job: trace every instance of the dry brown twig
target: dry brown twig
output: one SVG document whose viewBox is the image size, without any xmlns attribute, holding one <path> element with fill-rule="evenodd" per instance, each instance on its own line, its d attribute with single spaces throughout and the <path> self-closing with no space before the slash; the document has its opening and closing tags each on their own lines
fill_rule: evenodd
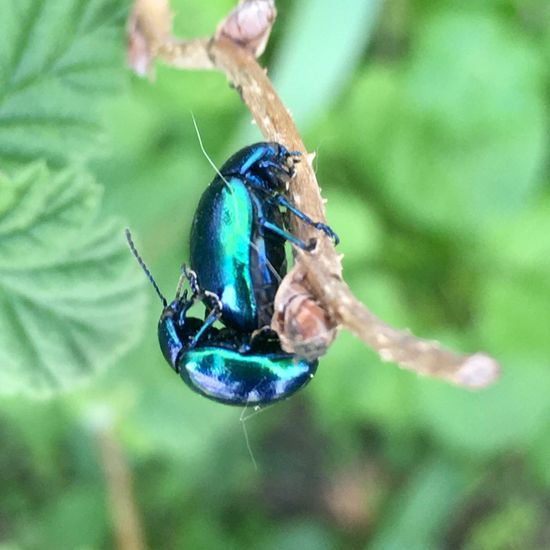
<svg viewBox="0 0 550 550">
<path fill-rule="evenodd" d="M 275 91 L 264 69 L 255 60 L 264 51 L 276 14 L 274 0 L 242 0 L 239 4 L 219 26 L 214 37 L 179 41 L 171 35 L 171 14 L 168 0 L 136 0 L 129 24 L 129 64 L 140 74 L 150 73 L 153 60 L 158 59 L 167 64 L 182 69 L 214 69 L 223 72 L 238 91 L 266 140 L 283 143 L 289 150 L 301 151 L 307 161 L 301 162 L 288 193 L 291 201 L 315 220 L 325 221 L 324 205 L 311 163 L 312 155 L 307 155 L 305 147 L 291 117 Z M 467 355 L 458 354 L 446 349 L 437 342 L 419 339 L 406 330 L 395 329 L 380 320 L 356 299 L 342 278 L 341 258 L 328 238 L 319 238 L 316 250 L 312 253 L 296 253 L 295 266 L 284 282 L 290 277 L 298 281 L 299 293 L 302 297 L 305 289 L 310 293 L 310 302 L 320 305 L 328 314 L 324 332 L 336 326 L 345 327 L 380 354 L 381 358 L 421 374 L 444 379 L 455 384 L 470 388 L 485 387 L 499 378 L 500 366 L 494 359 L 483 353 Z M 305 241 L 318 236 L 314 229 L 295 220 L 292 230 Z M 295 348 L 301 344 L 293 340 L 293 334 L 282 334 L 287 347 Z M 283 328 L 279 321 L 274 318 L 274 327 Z M 327 346 L 331 340 L 330 336 L 325 338 Z M 290 292 L 286 283 L 285 295 Z"/>
<path fill-rule="evenodd" d="M 141 550 L 146 548 L 145 540 L 141 521 L 135 498 L 133 487 L 132 472 L 124 454 L 122 447 L 117 437 L 111 410 L 107 406 L 99 405 L 90 411 L 87 423 L 94 435 L 97 443 L 100 461 L 106 480 L 106 491 L 110 504 L 113 527 L 115 532 L 116 546 L 119 550 Z"/>
</svg>

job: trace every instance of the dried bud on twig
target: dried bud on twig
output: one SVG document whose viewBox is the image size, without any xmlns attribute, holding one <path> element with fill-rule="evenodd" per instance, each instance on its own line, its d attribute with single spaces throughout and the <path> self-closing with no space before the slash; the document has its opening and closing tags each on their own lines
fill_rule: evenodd
<svg viewBox="0 0 550 550">
<path fill-rule="evenodd" d="M 335 338 L 337 330 L 336 323 L 329 316 L 327 312 L 312 295 L 305 284 L 305 275 L 299 262 L 284 278 L 277 292 L 274 304 L 275 313 L 272 322 L 271 328 L 278 333 L 282 347 L 286 351 L 309 359 L 313 359 L 324 355 Z"/>
<path fill-rule="evenodd" d="M 143 76 L 151 75 L 152 63 L 156 55 L 156 45 L 166 41 L 171 37 L 172 17 L 168 0 L 137 0 L 128 21 L 128 64 L 138 75 Z"/>
<path fill-rule="evenodd" d="M 128 27 L 128 51 L 127 49 L 128 63 L 129 67 L 137 74 L 142 77 L 150 75 L 153 59 L 145 37 L 136 23 L 137 19 L 130 19 Z"/>
<path fill-rule="evenodd" d="M 276 17 L 276 10 L 274 0 L 242 0 L 239 4 L 218 27 L 215 37 L 217 38 L 224 37 L 231 40 L 252 53 L 255 57 L 259 57 L 265 49 L 271 30 L 274 21 Z"/>
</svg>

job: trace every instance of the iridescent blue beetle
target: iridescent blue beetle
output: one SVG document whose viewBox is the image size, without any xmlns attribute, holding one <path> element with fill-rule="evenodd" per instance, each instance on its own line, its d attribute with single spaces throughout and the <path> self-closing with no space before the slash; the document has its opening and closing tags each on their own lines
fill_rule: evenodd
<svg viewBox="0 0 550 550">
<path fill-rule="evenodd" d="M 167 302 L 137 251 L 128 230 L 126 234 L 131 250 L 153 285 L 164 306 L 158 325 L 158 336 L 161 349 L 168 363 L 192 390 L 210 399 L 224 404 L 252 406 L 266 405 L 288 397 L 303 387 L 312 379 L 318 364 L 317 360 L 307 361 L 282 351 L 276 333 L 265 332 L 251 339 L 249 334 L 227 328 L 219 329 L 213 326 L 211 320 L 220 316 L 222 305 L 215 294 L 201 290 L 197 283 L 195 273 L 184 268 L 175 298 L 171 303 Z M 210 302 L 210 313 L 205 321 L 187 315 L 190 308 L 199 301 Z M 182 292 L 182 286 L 185 279 L 189 281 L 192 293 L 190 298 L 187 291 Z"/>
<path fill-rule="evenodd" d="M 305 222 L 322 231 L 338 244 L 338 237 L 327 225 L 314 221 L 290 203 L 281 193 L 294 172 L 294 164 L 300 153 L 290 152 L 282 145 L 272 142 L 261 142 L 241 149 L 224 164 L 201 198 L 195 214 L 190 237 L 190 265 L 197 275 L 200 286 L 218 295 L 222 303 L 221 320 L 228 326 L 238 331 L 250 333 L 270 324 L 273 313 L 273 303 L 279 283 L 286 273 L 285 244 L 286 240 L 304 250 L 312 250 L 316 241 L 306 243 L 287 231 L 280 207 L 285 208 Z"/>
</svg>

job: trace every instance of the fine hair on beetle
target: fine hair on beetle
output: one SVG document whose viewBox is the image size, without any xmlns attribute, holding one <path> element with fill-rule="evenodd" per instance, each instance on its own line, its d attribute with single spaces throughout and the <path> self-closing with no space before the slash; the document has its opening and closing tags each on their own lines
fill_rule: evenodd
<svg viewBox="0 0 550 550">
<path fill-rule="evenodd" d="M 200 148 L 204 156 L 228 189 L 231 195 L 233 202 L 234 215 L 238 225 L 241 227 L 241 233 L 245 234 L 245 232 L 242 226 L 240 215 L 234 194 L 234 191 L 230 183 L 221 172 L 208 154 L 204 146 L 197 122 L 192 112 L 191 114 L 192 119 L 196 133 Z M 279 283 L 283 280 L 269 261 L 266 261 L 266 265 L 272 274 L 278 281 Z M 249 244 L 259 255 L 260 251 L 255 243 L 251 240 L 249 240 Z M 294 153 L 301 154 L 298 152 L 293 152 Z"/>
</svg>

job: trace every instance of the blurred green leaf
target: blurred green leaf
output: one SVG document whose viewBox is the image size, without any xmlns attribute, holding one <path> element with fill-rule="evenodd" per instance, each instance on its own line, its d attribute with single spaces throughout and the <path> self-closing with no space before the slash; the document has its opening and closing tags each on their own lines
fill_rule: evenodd
<svg viewBox="0 0 550 550">
<path fill-rule="evenodd" d="M 500 550 L 510 548 L 543 548 L 536 543 L 538 527 L 542 518 L 542 508 L 539 503 L 519 497 L 510 499 L 503 507 L 478 523 L 468 535 L 464 550 Z"/>
<path fill-rule="evenodd" d="M 550 463 L 550 425 L 547 421 L 545 428 L 541 430 L 541 431 L 537 438 L 533 439 L 529 451 L 529 457 L 531 466 L 534 470 L 536 480 L 549 490 L 550 488 L 550 470 L 548 466 Z"/>
<path fill-rule="evenodd" d="M 336 192 L 333 186 L 328 193 L 324 193 L 327 202 L 327 212 L 331 225 L 337 229 L 341 241 L 339 245 L 338 252 L 344 255 L 344 270 L 356 264 L 371 259 L 381 252 L 383 237 L 381 224 L 375 212 L 369 206 L 359 199 L 350 202 L 346 196 Z M 353 219 L 353 223 L 348 222 Z"/>
<path fill-rule="evenodd" d="M 5 394 L 47 395 L 56 390 L 68 388 L 111 363 L 134 343 L 139 335 L 145 311 L 144 279 L 125 245 L 121 225 L 112 220 L 104 221 L 97 217 L 101 189 L 84 173 L 72 169 L 53 175 L 41 164 L 20 171 L 11 181 L 4 176 L 0 189 L 10 185 L 18 197 L 13 206 L 0 217 L 0 350 L 0 391 Z"/>
<path fill-rule="evenodd" d="M 484 225 L 506 220 L 507 216 L 519 210 L 540 184 L 547 146 L 546 140 L 547 130 L 542 58 L 518 30 L 481 14 L 444 12 L 428 19 L 419 29 L 410 58 L 400 68 L 392 69 L 375 67 L 367 71 L 344 108 L 341 131 L 356 136 L 355 154 L 366 158 L 392 201 L 411 216 L 429 226 L 451 230 L 473 231 Z"/>
<path fill-rule="evenodd" d="M 5 168 L 41 158 L 56 166 L 64 164 L 67 159 L 81 159 L 87 155 L 92 147 L 99 144 L 100 132 L 98 104 L 100 100 L 119 88 L 124 74 L 123 40 L 118 23 L 123 12 L 119 3 L 108 0 L 22 0 L 15 2 L 3 2 L 0 20 L 0 33 L 3 45 L 0 51 L 0 164 Z"/>
<path fill-rule="evenodd" d="M 486 277 L 479 292 L 479 301 L 475 324 L 478 332 L 487 349 L 494 350 L 503 355 L 537 358 L 549 365 L 549 377 L 550 375 L 550 345 L 548 315 L 550 308 L 550 283 L 547 273 L 528 272 L 516 273 L 503 270 L 497 274 Z"/>
<path fill-rule="evenodd" d="M 536 197 L 533 203 L 513 217 L 509 218 L 506 223 L 495 227 L 493 231 L 485 236 L 478 250 L 480 263 L 498 266 L 499 270 L 516 274 L 528 271 L 536 273 L 550 275 L 550 225 L 550 195 Z"/>
<path fill-rule="evenodd" d="M 550 391 L 550 369 L 547 364 L 533 362 L 521 357 L 503 361 L 502 378 L 492 387 L 476 392 L 470 392 L 432 380 L 423 380 L 418 383 L 417 400 L 419 421 L 439 440 L 456 452 L 462 452 L 466 457 L 474 453 L 480 456 L 491 455 L 508 450 L 520 450 L 544 428 L 550 415 L 550 402 L 548 398 Z"/>
<path fill-rule="evenodd" d="M 175 17 L 174 26 L 175 35 L 185 38 L 193 38 L 199 36 L 205 36 L 212 35 L 217 25 L 235 6 L 234 0 L 210 0 L 209 2 L 182 0 L 171 0 L 170 5 L 174 13 L 179 17 Z"/>
<path fill-rule="evenodd" d="M 412 476 L 408 485 L 403 490 L 394 493 L 391 508 L 386 515 L 384 523 L 378 531 L 376 537 L 368 546 L 369 550 L 389 550 L 405 548 L 412 550 L 434 550 L 441 547 L 438 540 L 444 535 L 444 528 L 466 488 L 464 473 L 442 457 L 433 459 L 423 464 Z"/>
<path fill-rule="evenodd" d="M 335 547 L 334 541 L 330 531 L 324 526 L 312 521 L 304 520 L 300 522 L 296 522 L 284 525 L 284 528 L 272 533 L 268 540 L 262 546 L 270 550 L 293 550 L 298 548 L 302 550 L 329 550 Z"/>
<path fill-rule="evenodd" d="M 25 535 L 28 540 L 26 547 L 30 547 L 50 549 L 61 548 L 95 548 L 104 547 L 107 538 L 109 520 L 108 515 L 109 510 L 106 491 L 96 484 L 84 483 L 69 488 L 61 495 L 55 503 L 44 511 L 43 517 L 39 519 Z"/>
</svg>

